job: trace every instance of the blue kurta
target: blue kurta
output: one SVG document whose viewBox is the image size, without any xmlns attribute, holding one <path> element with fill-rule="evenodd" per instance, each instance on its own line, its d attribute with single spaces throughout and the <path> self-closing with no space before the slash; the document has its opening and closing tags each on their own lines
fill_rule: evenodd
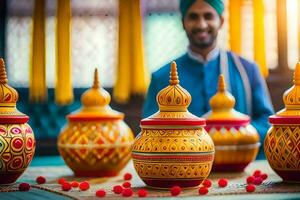
<svg viewBox="0 0 300 200">
<path fill-rule="evenodd" d="M 247 104 L 245 87 L 244 87 L 241 75 L 238 70 L 233 59 L 231 52 L 227 52 L 228 62 L 228 74 L 230 78 L 230 91 L 236 100 L 235 109 L 238 111 L 251 116 L 251 123 L 258 131 L 261 137 L 261 143 L 262 145 L 269 126 L 268 117 L 274 113 L 267 88 L 263 78 L 261 76 L 256 64 L 249 61 L 243 58 L 239 57 L 240 60 L 249 80 L 251 89 L 251 111 L 247 110 Z M 187 54 L 187 53 L 177 59 L 176 60 L 180 83 L 182 87 L 189 91 L 192 97 L 192 101 L 189 107 L 190 112 L 200 117 L 210 110 L 209 101 L 210 99 L 217 91 L 218 78 L 221 72 L 220 65 L 220 54 L 213 59 L 205 63 L 201 63 L 193 59 Z M 152 74 L 152 77 L 148 92 L 144 106 L 143 115 L 144 118 L 150 116 L 159 110 L 156 102 L 156 95 L 160 90 L 169 85 L 170 64 L 167 64 Z"/>
</svg>

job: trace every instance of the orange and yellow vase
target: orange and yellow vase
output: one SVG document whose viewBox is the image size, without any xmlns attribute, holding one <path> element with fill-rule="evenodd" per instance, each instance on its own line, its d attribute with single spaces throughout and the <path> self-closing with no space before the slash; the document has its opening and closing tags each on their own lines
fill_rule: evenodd
<svg viewBox="0 0 300 200">
<path fill-rule="evenodd" d="M 205 121 L 203 118 L 199 118 L 189 113 L 187 109 L 191 101 L 191 97 L 189 93 L 179 85 L 176 63 L 174 61 L 171 66 L 170 79 L 170 85 L 159 92 L 157 96 L 157 100 L 159 107 L 159 112 L 141 121 L 141 132 L 136 138 L 132 150 L 132 157 L 135 169 L 140 177 L 148 186 L 156 188 L 169 188 L 173 186 L 179 186 L 183 188 L 191 188 L 199 186 L 202 182 L 210 173 L 214 157 L 214 144 L 210 137 L 204 129 Z"/>
<path fill-rule="evenodd" d="M 96 69 L 94 79 L 94 84 L 92 88 L 88 90 L 82 95 L 81 99 L 83 106 L 80 110 L 67 116 L 69 122 L 59 135 L 58 144 L 59 152 L 68 166 L 72 169 L 76 176 L 91 176 L 96 177 L 115 176 L 128 162 L 130 158 L 130 153 L 134 138 L 132 131 L 125 123 L 123 120 L 125 114 L 112 110 L 109 105 L 110 99 L 109 93 L 99 86 L 98 74 Z"/>
<path fill-rule="evenodd" d="M 273 170 L 286 182 L 300 182 L 300 62 L 295 66 L 294 79 L 294 85 L 284 93 L 283 98 L 285 108 L 273 115 L 269 117 L 269 121 L 272 125 L 268 132 L 264 142 L 264 150 L 268 161 Z"/>
<path fill-rule="evenodd" d="M 16 104 L 18 100 L 18 94 L 16 90 L 7 84 L 8 82 L 4 62 L 2 58 L 0 58 L 0 184 L 10 184 L 15 182 L 22 174 L 26 169 L 30 163 L 33 157 L 35 150 L 35 141 L 34 134 L 31 128 L 27 123 L 29 119 L 28 116 L 18 111 L 16 107 Z"/>
<path fill-rule="evenodd" d="M 224 172 L 236 172 L 243 171 L 246 166 L 255 159 L 259 150 L 260 143 L 259 135 L 254 127 L 250 123 L 250 117 L 238 112 L 234 109 L 235 101 L 234 97 L 227 91 L 223 75 L 220 75 L 218 85 L 218 91 L 210 100 L 211 111 L 202 116 L 206 119 L 206 126 L 205 128 L 214 141 L 215 147 L 215 158 L 213 166 L 213 171 Z"/>
</svg>

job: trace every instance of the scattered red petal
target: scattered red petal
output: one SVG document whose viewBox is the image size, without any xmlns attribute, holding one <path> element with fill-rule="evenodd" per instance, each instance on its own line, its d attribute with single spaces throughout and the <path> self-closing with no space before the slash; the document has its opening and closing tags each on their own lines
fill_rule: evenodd
<svg viewBox="0 0 300 200">
<path fill-rule="evenodd" d="M 20 183 L 18 187 L 20 191 L 29 191 L 31 186 L 29 185 L 31 184 L 27 183 L 23 182 L 25 183 Z"/>
<path fill-rule="evenodd" d="M 266 180 L 268 177 L 268 175 L 264 173 L 259 176 L 263 179 L 261 180 Z"/>
<path fill-rule="evenodd" d="M 124 180 L 131 180 L 132 178 L 132 174 L 130 173 L 125 173 L 124 176 Z"/>
<path fill-rule="evenodd" d="M 58 183 L 62 185 L 65 181 L 66 182 L 65 178 L 59 178 L 58 181 Z"/>
<path fill-rule="evenodd" d="M 89 183 L 86 181 L 82 181 L 84 182 L 79 183 L 79 187 L 81 191 L 85 191 L 89 189 L 90 187 Z"/>
<path fill-rule="evenodd" d="M 131 183 L 129 182 L 125 182 L 121 185 L 125 188 L 130 188 L 131 187 Z"/>
<path fill-rule="evenodd" d="M 249 178 L 248 176 L 246 180 L 248 184 L 250 184 L 254 182 L 255 178 L 254 176 L 249 176 Z"/>
<path fill-rule="evenodd" d="M 250 184 L 246 186 L 246 191 L 250 193 L 255 191 L 256 187 L 254 186 L 256 185 Z"/>
<path fill-rule="evenodd" d="M 148 194 L 147 190 L 143 189 L 139 189 L 141 190 L 138 190 L 138 196 L 141 197 L 146 197 Z"/>
<path fill-rule="evenodd" d="M 46 183 L 46 178 L 43 176 L 39 176 L 36 178 L 36 181 L 38 184 L 42 184 Z"/>
<path fill-rule="evenodd" d="M 72 187 L 77 188 L 79 185 L 80 184 L 76 181 L 73 181 L 70 183 Z"/>
<path fill-rule="evenodd" d="M 61 186 L 61 187 L 63 191 L 67 191 L 71 190 L 72 187 L 70 183 L 66 182 L 64 182 Z"/>
<path fill-rule="evenodd" d="M 131 197 L 133 194 L 133 192 L 131 188 L 125 188 L 122 193 L 122 196 L 127 197 Z"/>
<path fill-rule="evenodd" d="M 228 180 L 224 178 L 222 178 L 218 180 L 218 183 L 219 187 L 226 187 L 228 183 Z"/>
<path fill-rule="evenodd" d="M 261 171 L 259 170 L 255 170 L 253 174 L 253 176 L 258 177 L 260 177 L 261 173 Z"/>
<path fill-rule="evenodd" d="M 99 197 L 105 197 L 106 195 L 106 191 L 104 189 L 100 189 L 96 191 L 96 196 Z"/>
<path fill-rule="evenodd" d="M 256 177 L 253 182 L 255 185 L 259 185 L 262 184 L 263 180 L 261 177 Z"/>
<path fill-rule="evenodd" d="M 170 190 L 172 196 L 176 196 L 180 194 L 181 192 L 181 187 L 177 186 L 173 186 Z"/>
<path fill-rule="evenodd" d="M 123 191 L 123 187 L 119 185 L 115 185 L 117 186 L 114 186 L 112 191 L 116 194 L 121 194 Z"/>
<path fill-rule="evenodd" d="M 208 188 L 206 187 L 200 187 L 199 190 L 199 195 L 206 195 L 208 192 Z"/>
<path fill-rule="evenodd" d="M 207 180 L 204 180 L 202 184 L 204 184 L 202 185 L 208 188 L 210 188 L 212 185 L 212 183 L 210 179 L 205 179 Z"/>
</svg>

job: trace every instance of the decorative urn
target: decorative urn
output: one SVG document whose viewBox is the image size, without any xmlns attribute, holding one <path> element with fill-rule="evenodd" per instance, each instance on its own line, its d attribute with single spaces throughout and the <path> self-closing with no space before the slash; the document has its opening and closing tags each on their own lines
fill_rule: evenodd
<svg viewBox="0 0 300 200">
<path fill-rule="evenodd" d="M 285 108 L 273 115 L 269 117 L 269 121 L 272 125 L 268 132 L 264 142 L 264 148 L 265 154 L 269 163 L 272 168 L 284 181 L 289 182 L 300 182 L 300 63 L 299 61 L 295 68 L 294 77 L 294 85 L 284 93 L 283 97 L 283 101 L 285 105 Z"/>
<path fill-rule="evenodd" d="M 243 171 L 248 164 L 256 158 L 260 146 L 259 135 L 254 127 L 250 124 L 250 120 L 249 116 L 242 114 L 234 109 L 235 102 L 235 98 L 227 91 L 223 75 L 219 75 L 218 90 L 216 94 L 211 98 L 209 102 L 211 110 L 203 116 L 206 120 L 206 126 L 205 128 L 213 140 L 215 145 L 215 157 L 212 170 L 221 172 L 232 171 L 234 172 Z"/>
<path fill-rule="evenodd" d="M 0 184 L 10 184 L 15 182 L 22 174 L 26 169 L 30 163 L 33 157 L 35 150 L 35 141 L 34 134 L 31 128 L 27 123 L 30 118 L 16 109 L 16 104 L 18 100 L 18 94 L 15 89 L 8 85 L 8 81 L 5 68 L 4 60 L 0 57 Z"/>
<path fill-rule="evenodd" d="M 96 68 L 94 76 L 94 82 L 92 88 L 84 92 L 80 99 L 84 107 L 68 115 L 67 118 L 69 122 L 63 129 L 58 138 L 58 148 L 61 155 L 66 163 L 73 171 L 76 176 L 89 176 L 96 177 L 115 176 L 128 162 L 131 155 L 130 153 L 134 138 L 132 131 L 125 123 L 123 120 L 124 114 L 111 109 L 109 105 L 110 101 L 110 97 L 109 93 L 99 86 L 98 73 Z"/>
<path fill-rule="evenodd" d="M 204 129 L 205 119 L 197 117 L 190 113 L 187 109 L 191 101 L 191 97 L 189 93 L 179 85 L 176 62 L 172 62 L 170 76 L 169 85 L 160 91 L 156 98 L 159 107 L 159 111 L 151 116 L 142 120 L 140 124 L 141 128 L 141 133 L 136 137 L 132 151 L 132 157 L 135 169 L 142 180 L 150 187 L 165 189 L 174 186 L 179 186 L 183 188 L 191 188 L 199 186 L 202 182 L 210 173 L 214 157 L 214 145 L 212 140 Z"/>
</svg>

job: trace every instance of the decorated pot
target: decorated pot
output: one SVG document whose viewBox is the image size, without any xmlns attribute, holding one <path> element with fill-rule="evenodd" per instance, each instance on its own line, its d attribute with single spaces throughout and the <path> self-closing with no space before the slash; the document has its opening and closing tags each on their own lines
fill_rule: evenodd
<svg viewBox="0 0 300 200">
<path fill-rule="evenodd" d="M 35 150 L 35 141 L 34 134 L 31 128 L 27 123 L 30 118 L 16 109 L 16 104 L 18 100 L 18 94 L 16 90 L 7 84 L 8 82 L 4 62 L 2 58 L 0 58 L 0 184 L 10 184 L 15 182 L 22 174 L 26 169 L 30 163 L 33 157 Z"/>
<path fill-rule="evenodd" d="M 264 142 L 264 148 L 265 154 L 269 163 L 272 168 L 284 181 L 291 182 L 300 182 L 300 63 L 299 61 L 295 68 L 294 77 L 294 85 L 284 93 L 283 98 L 285 108 L 273 115 L 269 117 L 269 121 L 272 125 L 268 132 Z"/>
<path fill-rule="evenodd" d="M 113 110 L 109 105 L 110 101 L 110 97 L 109 93 L 99 86 L 98 75 L 97 70 L 95 70 L 94 81 L 92 88 L 88 90 L 81 96 L 82 108 L 67 116 L 68 124 L 63 129 L 58 138 L 58 145 L 59 151 L 65 162 L 73 171 L 76 176 L 92 176 L 96 177 L 113 176 L 117 175 L 120 170 L 127 164 L 131 156 L 131 148 L 134 138 L 132 131 L 125 123 L 123 120 L 124 114 Z"/>
<path fill-rule="evenodd" d="M 213 140 L 215 145 L 215 157 L 213 165 L 213 171 L 218 171 L 222 172 L 231 171 L 236 172 L 243 171 L 246 166 L 255 159 L 259 150 L 260 143 L 259 140 L 259 135 L 254 127 L 250 123 L 250 117 L 234 110 L 235 98 L 227 91 L 223 75 L 220 75 L 218 85 L 218 91 L 210 100 L 210 104 L 211 110 L 203 116 L 206 120 L 206 126 L 205 128 Z"/>
<path fill-rule="evenodd" d="M 176 63 L 172 62 L 171 68 L 169 85 L 158 93 L 157 98 L 157 102 L 159 107 L 159 111 L 148 118 L 141 120 L 141 133 L 136 137 L 132 151 L 132 157 L 135 169 L 140 177 L 148 186 L 158 188 L 169 188 L 173 186 L 179 186 L 183 188 L 191 188 L 199 186 L 202 182 L 210 173 L 214 157 L 214 144 L 210 137 L 204 129 L 205 121 L 203 118 L 199 118 L 190 113 L 187 109 L 191 101 L 191 97 L 189 93 L 179 85 Z"/>
</svg>

